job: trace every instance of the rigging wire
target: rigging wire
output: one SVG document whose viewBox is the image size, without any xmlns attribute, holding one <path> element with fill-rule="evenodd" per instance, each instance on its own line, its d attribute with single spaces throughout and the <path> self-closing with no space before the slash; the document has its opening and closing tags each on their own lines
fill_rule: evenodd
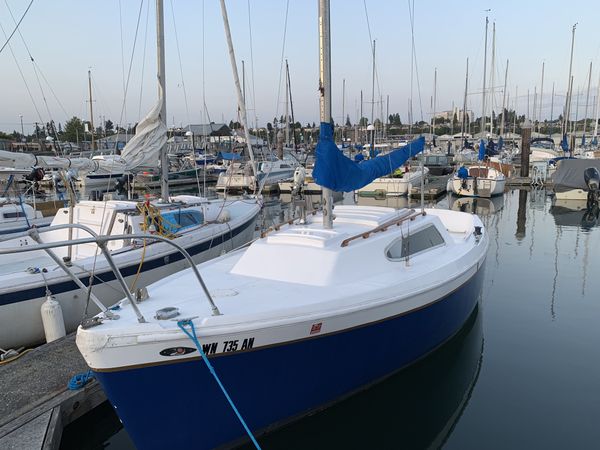
<svg viewBox="0 0 600 450">
<path fill-rule="evenodd" d="M 414 19 L 415 11 L 414 0 L 412 0 L 412 7 L 411 4 L 411 0 L 408 0 L 410 22 L 411 28 L 411 45 L 412 49 L 411 68 L 411 98 L 412 96 L 412 82 L 413 72 L 412 68 L 414 65 L 414 73 L 416 77 L 420 111 L 420 116 L 422 122 L 423 120 L 423 111 L 419 77 L 417 59 L 415 42 L 414 37 Z"/>
<path fill-rule="evenodd" d="M 251 19 L 250 4 L 250 0 L 247 0 L 248 17 L 249 37 L 250 54 L 251 72 L 251 83 L 252 92 L 254 124 L 255 128 L 258 128 L 257 121 L 258 123 L 257 114 L 257 110 L 255 90 L 254 60 L 253 59 L 253 47 L 252 30 Z"/>
<path fill-rule="evenodd" d="M 132 51 L 129 63 L 129 67 L 126 80 L 124 92 L 123 102 L 122 106 L 119 120 L 119 124 L 122 124 L 122 122 L 126 113 L 126 103 L 128 88 L 130 80 L 133 63 L 138 35 L 139 28 L 140 22 L 143 6 L 144 0 L 140 0 L 140 4 L 134 37 Z"/>
<path fill-rule="evenodd" d="M 285 49 L 286 43 L 287 29 L 289 6 L 289 0 L 286 0 L 286 7 L 284 25 L 284 29 L 282 46 L 280 64 L 279 78 L 278 87 L 277 101 L 276 106 L 276 112 L 275 119 L 279 113 L 280 99 L 282 80 L 283 66 Z"/>
<path fill-rule="evenodd" d="M 146 20 L 144 36 L 144 44 L 142 56 L 142 63 L 141 74 L 140 89 L 138 109 L 138 120 L 141 120 L 142 116 L 141 115 L 142 100 L 143 94 L 144 76 L 145 68 L 145 61 L 146 55 L 147 41 L 149 18 L 149 1 L 146 5 Z"/>
<path fill-rule="evenodd" d="M 13 30 L 6 40 L 6 41 L 0 49 L 0 54 L 9 43 L 15 33 L 18 29 L 21 23 L 25 17 L 33 3 L 34 0 L 31 0 L 29 4 Z"/>
<path fill-rule="evenodd" d="M 120 37 L 121 61 L 122 82 L 123 94 L 123 98 L 126 99 L 126 92 L 125 73 L 124 50 L 123 28 L 122 11 L 122 5 L 121 0 L 119 0 L 119 15 Z M 122 107 L 126 108 L 126 104 Z M 118 122 L 121 123 L 121 120 Z M 121 115 L 123 116 L 123 112 Z"/>
<path fill-rule="evenodd" d="M 39 111 L 36 103 L 32 93 L 19 63 L 13 50 L 12 45 L 9 44 L 8 47 L 10 51 L 19 72 L 24 83 L 29 96 L 33 104 L 39 119 L 43 124 L 43 120 Z M 0 22 L 0 29 L 3 33 L 6 37 L 6 32 L 4 28 Z"/>
<path fill-rule="evenodd" d="M 170 0 L 171 5 L 171 9 L 173 22 L 175 39 L 176 43 L 179 66 L 183 93 L 187 119 L 188 124 L 190 124 L 190 118 L 189 111 L 187 94 L 183 74 L 183 70 L 180 49 L 176 24 L 175 17 L 174 9 L 173 0 Z"/>
</svg>

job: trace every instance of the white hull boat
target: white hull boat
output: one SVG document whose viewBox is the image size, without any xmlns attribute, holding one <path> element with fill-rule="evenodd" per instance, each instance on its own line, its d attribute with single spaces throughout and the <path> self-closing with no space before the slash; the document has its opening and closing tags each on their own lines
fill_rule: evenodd
<svg viewBox="0 0 600 450">
<path fill-rule="evenodd" d="M 458 196 L 477 197 L 490 197 L 502 194 L 505 188 L 506 178 L 502 172 L 492 167 L 488 167 L 480 165 L 464 167 L 468 170 L 468 176 L 464 177 L 459 176 L 458 171 L 449 179 L 447 189 Z"/>
<path fill-rule="evenodd" d="M 121 301 L 118 320 L 104 321 L 97 327 L 78 330 L 77 344 L 88 365 L 92 368 L 136 445 L 139 449 L 179 447 L 198 435 L 193 447 L 201 449 L 232 445 L 244 438 L 244 431 L 192 342 L 180 328 L 194 324 L 194 334 L 251 430 L 257 434 L 274 424 L 302 416 L 385 376 L 432 351 L 458 331 L 477 304 L 489 239 L 477 215 L 435 209 L 419 212 L 386 208 L 337 206 L 334 230 L 323 230 L 320 213 L 307 225 L 287 225 L 244 249 L 198 266 L 220 315 L 214 315 L 189 269 L 149 286 L 149 299 L 137 305 L 146 322 L 140 323 L 129 303 Z M 155 386 L 175 386 L 186 395 L 147 396 Z M 181 433 L 148 433 L 149 429 L 177 426 Z M 355 261 L 363 261 L 357 278 Z M 193 409 L 183 407 L 190 402 L 200 402 Z M 168 320 L 162 314 L 170 311 L 173 316 Z M 297 262 L 291 270 L 289 261 Z"/>
<path fill-rule="evenodd" d="M 49 291 L 61 305 L 67 331 L 73 331 L 86 315 L 91 316 L 100 310 L 89 301 L 87 292 L 77 287 L 65 272 L 42 249 L 32 252 L 0 256 L 0 347 L 8 348 L 39 343 L 44 337 L 40 308 Z M 173 198 L 175 203 L 158 206 L 165 229 L 161 231 L 187 250 L 196 262 L 202 262 L 243 245 L 254 237 L 255 223 L 260 207 L 255 198 L 236 201 L 208 200 L 197 197 L 182 196 Z M 108 243 L 115 264 L 119 267 L 129 286 L 141 287 L 186 267 L 183 257 L 168 244 L 132 239 L 124 239 Z M 144 229 L 144 220 L 149 221 L 149 216 L 139 213 L 139 203 L 124 201 L 94 202 L 85 200 L 74 207 L 75 222 L 85 225 L 100 235 L 114 235 L 138 233 Z M 79 244 L 69 249 L 65 247 L 54 250 L 57 256 L 70 262 L 72 272 L 87 286 L 92 281 L 92 292 L 108 307 L 122 297 L 123 293 L 106 260 L 95 244 Z M 44 243 L 91 237 L 88 233 L 80 229 L 73 229 L 70 236 L 67 229 L 54 230 L 51 226 L 39 236 Z M 36 243 L 29 235 L 0 242 L 0 249 L 24 247 Z M 64 208 L 57 213 L 52 225 L 69 223 L 69 208 Z"/>
<path fill-rule="evenodd" d="M 403 173 L 401 177 L 389 176 L 377 178 L 367 185 L 357 191 L 359 195 L 375 195 L 379 193 L 388 196 L 406 196 L 412 187 L 420 184 L 423 177 L 426 179 L 429 173 L 429 169 L 425 166 L 423 170 L 417 166 L 411 166 L 409 171 Z"/>
</svg>

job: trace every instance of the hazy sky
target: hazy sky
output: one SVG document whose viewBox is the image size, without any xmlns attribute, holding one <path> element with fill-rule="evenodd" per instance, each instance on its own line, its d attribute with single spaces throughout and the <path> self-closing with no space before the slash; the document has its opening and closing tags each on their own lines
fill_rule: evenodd
<svg viewBox="0 0 600 450">
<path fill-rule="evenodd" d="M 153 0 L 35 0 L 18 32 L 0 55 L 0 131 L 19 130 L 22 114 L 26 133 L 32 132 L 34 121 L 63 123 L 72 116 L 89 119 L 87 70 L 92 70 L 95 124 L 104 118 L 123 124 L 136 123 L 156 100 L 155 4 Z M 510 58 L 508 88 L 512 107 L 518 85 L 520 115 L 526 113 L 528 89 L 532 111 L 534 87 L 540 90 L 542 61 L 545 65 L 543 117 L 550 117 L 552 83 L 556 90 L 554 117 L 561 111 L 567 86 L 572 25 L 577 22 L 573 67 L 574 91 L 581 89 L 579 119 L 584 113 L 589 63 L 594 62 L 588 116 L 592 117 L 599 74 L 600 34 L 597 23 L 600 17 L 600 3 L 594 1 L 436 0 L 416 0 L 414 33 L 419 83 L 415 75 L 413 86 L 413 111 L 416 118 L 430 118 L 434 70 L 437 66 L 437 110 L 445 110 L 463 103 L 466 57 L 470 63 L 469 108 L 480 114 L 485 16 L 490 16 L 489 46 L 490 50 L 492 21 L 496 23 L 495 110 L 500 110 L 506 60 Z M 299 122 L 318 122 L 318 41 L 317 0 L 227 0 L 227 4 L 237 60 L 246 62 L 246 82 L 250 124 L 262 125 L 283 113 L 284 91 L 280 79 L 282 56 L 289 60 L 295 116 Z M 345 112 L 355 122 L 360 108 L 360 89 L 364 92 L 364 116 L 371 117 L 371 45 L 365 3 L 372 37 L 376 42 L 378 83 L 375 96 L 389 102 L 390 113 L 398 111 L 405 122 L 410 89 L 411 38 L 408 1 L 376 0 L 331 0 L 333 109 L 335 121 L 342 122 L 342 79 L 346 80 Z M 202 107 L 203 89 L 210 121 L 218 122 L 236 119 L 237 104 L 218 0 L 164 0 L 167 62 L 167 104 L 169 125 L 206 122 Z M 26 0 L 6 0 L 0 3 L 0 40 L 2 44 L 15 25 L 8 8 L 18 21 L 30 1 Z M 123 87 L 130 65 L 132 60 L 127 96 Z M 138 38 L 132 53 L 140 6 Z M 36 63 L 30 61 L 25 43 Z M 286 5 L 290 5 L 285 29 Z M 492 54 L 488 54 L 488 75 Z"/>
</svg>

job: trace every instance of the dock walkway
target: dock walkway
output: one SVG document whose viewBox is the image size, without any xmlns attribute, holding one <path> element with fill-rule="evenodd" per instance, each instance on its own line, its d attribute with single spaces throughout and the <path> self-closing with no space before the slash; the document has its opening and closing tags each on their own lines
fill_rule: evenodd
<svg viewBox="0 0 600 450">
<path fill-rule="evenodd" d="M 68 390 L 67 385 L 73 375 L 87 371 L 88 367 L 76 347 L 74 334 L 53 342 L 37 347 L 18 359 L 0 366 L 0 450 L 35 449 L 54 450 L 59 448 L 63 429 L 67 425 L 106 400 L 105 394 L 95 379 L 79 390 Z"/>
</svg>

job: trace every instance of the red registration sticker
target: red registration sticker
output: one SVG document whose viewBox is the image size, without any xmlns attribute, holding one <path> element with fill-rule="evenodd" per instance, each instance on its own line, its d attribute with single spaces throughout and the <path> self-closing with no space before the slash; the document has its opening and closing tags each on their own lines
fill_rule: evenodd
<svg viewBox="0 0 600 450">
<path fill-rule="evenodd" d="M 322 327 L 322 322 L 318 322 L 320 323 L 313 324 L 311 327 L 310 333 L 311 335 L 316 334 L 320 332 Z"/>
</svg>

